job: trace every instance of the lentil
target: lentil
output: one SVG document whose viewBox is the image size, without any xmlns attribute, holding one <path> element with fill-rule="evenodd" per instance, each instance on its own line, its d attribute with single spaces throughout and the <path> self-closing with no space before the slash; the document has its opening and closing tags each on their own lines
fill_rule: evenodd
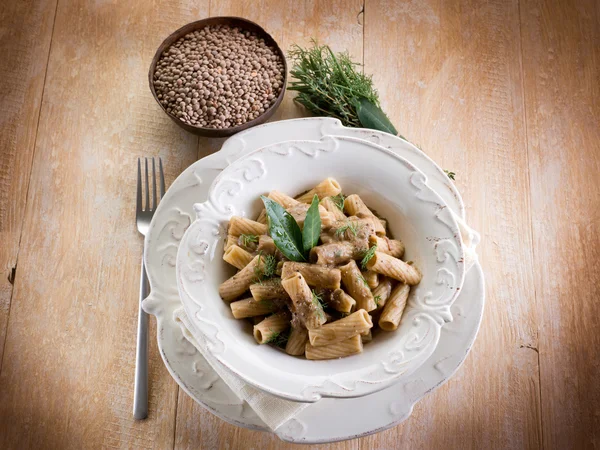
<svg viewBox="0 0 600 450">
<path fill-rule="evenodd" d="M 274 104 L 280 94 L 282 87 L 284 65 L 278 52 L 255 33 L 235 27 L 218 25 L 206 27 L 183 36 L 164 51 L 157 63 L 153 81 L 158 99 L 168 112 L 178 117 L 181 121 L 190 125 L 208 128 L 226 128 L 239 125 L 256 118 Z"/>
</svg>

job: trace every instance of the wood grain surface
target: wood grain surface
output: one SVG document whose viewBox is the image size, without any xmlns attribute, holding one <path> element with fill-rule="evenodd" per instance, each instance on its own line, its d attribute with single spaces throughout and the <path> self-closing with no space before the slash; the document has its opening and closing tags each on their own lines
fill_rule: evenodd
<svg viewBox="0 0 600 450">
<path fill-rule="evenodd" d="M 190 163 L 218 149 L 224 140 L 199 138 L 181 130 L 164 115 L 149 93 L 146 79 L 149 62 L 162 38 L 183 24 L 212 15 L 238 15 L 260 23 L 286 50 L 292 43 L 308 44 L 313 37 L 337 50 L 346 50 L 373 75 L 385 108 L 401 133 L 456 176 L 456 183 L 465 201 L 469 223 L 483 235 L 479 255 L 486 275 L 487 302 L 480 334 L 464 365 L 450 381 L 417 404 L 411 417 L 400 426 L 372 436 L 313 448 L 325 449 L 468 448 L 600 448 L 600 236 L 600 5 L 597 1 L 487 0 L 450 1 L 334 0 L 304 1 L 160 0 L 151 1 L 30 0 L 0 4 L 0 449 L 158 448 L 197 449 L 293 449 L 301 446 L 283 443 L 271 435 L 239 428 L 221 421 L 189 398 L 168 375 L 152 338 L 150 353 L 150 416 L 137 423 L 131 416 L 139 271 L 143 241 L 133 222 L 137 157 L 162 156 L 169 184 Z M 305 115 L 288 94 L 273 120 Z"/>
</svg>

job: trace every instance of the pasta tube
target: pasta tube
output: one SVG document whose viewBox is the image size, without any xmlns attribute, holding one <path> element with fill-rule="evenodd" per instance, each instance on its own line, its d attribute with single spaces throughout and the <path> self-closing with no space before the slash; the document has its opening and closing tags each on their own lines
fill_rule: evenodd
<svg viewBox="0 0 600 450">
<path fill-rule="evenodd" d="M 265 344 L 271 341 L 275 337 L 290 327 L 291 315 L 288 311 L 282 311 L 266 318 L 254 326 L 253 333 L 255 340 L 260 344 Z"/>
<path fill-rule="evenodd" d="M 378 273 L 368 270 L 363 272 L 362 273 L 363 277 L 367 283 L 370 289 L 374 289 L 378 286 L 379 282 L 379 277 Z"/>
<path fill-rule="evenodd" d="M 240 270 L 250 263 L 253 258 L 251 254 L 237 245 L 232 245 L 224 252 L 223 259 L 228 263 Z"/>
<path fill-rule="evenodd" d="M 371 217 L 377 220 L 372 221 L 375 228 L 376 235 L 385 236 L 385 228 L 379 220 L 366 205 L 358 195 L 354 194 L 349 196 L 345 199 L 344 206 L 345 211 L 348 215 L 352 216 L 356 216 L 360 218 L 364 218 Z"/>
<path fill-rule="evenodd" d="M 410 290 L 410 286 L 401 282 L 393 290 L 389 298 L 384 307 L 378 322 L 380 328 L 385 331 L 393 331 L 397 329 L 404 311 Z"/>
<path fill-rule="evenodd" d="M 364 343 L 372 341 L 373 337 L 372 336 L 372 332 L 373 331 L 369 330 L 366 332 L 361 333 L 361 339 L 363 343 L 364 345 Z"/>
<path fill-rule="evenodd" d="M 338 311 L 346 313 L 350 313 L 354 309 L 356 305 L 356 301 L 342 289 L 335 289 L 331 295 L 331 298 L 329 302 L 329 306 Z"/>
<path fill-rule="evenodd" d="M 340 288 L 341 277 L 341 273 L 339 269 L 320 265 L 296 262 L 284 262 L 282 268 L 281 277 L 284 279 L 288 278 L 296 272 L 300 272 L 309 286 L 317 287 L 327 289 L 336 289 Z"/>
<path fill-rule="evenodd" d="M 239 236 L 242 234 L 246 234 L 259 235 L 267 233 L 267 225 L 242 217 L 236 216 L 232 216 L 229 222 L 229 234 L 235 236 Z"/>
<path fill-rule="evenodd" d="M 367 262 L 367 269 L 400 281 L 409 285 L 416 285 L 421 281 L 422 275 L 415 267 L 401 260 L 382 252 L 376 251 L 374 256 Z"/>
<path fill-rule="evenodd" d="M 239 319 L 264 315 L 276 311 L 278 308 L 276 304 L 270 300 L 258 301 L 252 298 L 248 298 L 230 303 L 231 310 L 234 318 Z"/>
<path fill-rule="evenodd" d="M 299 203 L 287 209 L 288 213 L 293 216 L 296 221 L 300 227 L 302 227 L 308 210 L 310 206 L 309 204 Z M 319 205 L 318 209 L 320 214 L 321 221 L 321 225 L 322 229 L 330 227 L 334 221 L 331 215 L 323 206 Z"/>
<path fill-rule="evenodd" d="M 369 245 L 377 245 L 377 250 L 387 254 L 396 258 L 402 258 L 404 254 L 405 249 L 404 245 L 401 241 L 393 239 L 389 239 L 388 237 L 379 237 L 375 235 L 371 235 L 369 238 Z"/>
<path fill-rule="evenodd" d="M 337 195 L 341 192 L 341 188 L 339 184 L 335 179 L 331 178 L 327 178 L 320 183 L 312 189 L 298 197 L 297 200 L 304 203 L 311 203 L 313 198 L 315 194 L 321 199 L 325 197 L 329 197 Z"/>
<path fill-rule="evenodd" d="M 317 328 L 326 322 L 326 317 L 320 304 L 313 296 L 313 294 L 301 273 L 296 273 L 290 277 L 283 280 L 282 285 L 291 298 L 297 316 L 307 329 Z"/>
<path fill-rule="evenodd" d="M 390 296 L 392 289 L 392 282 L 388 277 L 383 277 L 379 284 L 373 291 L 374 299 L 377 305 L 378 309 L 382 309 L 386 303 Z"/>
<path fill-rule="evenodd" d="M 237 245 L 238 241 L 238 236 L 234 236 L 230 234 L 228 234 L 226 240 L 225 239 L 224 249 L 225 253 L 231 246 L 236 245 Z"/>
<path fill-rule="evenodd" d="M 331 214 L 333 219 L 337 221 L 343 220 L 347 219 L 344 213 L 337 205 L 332 199 L 331 197 L 324 197 L 319 203 Z"/>
<path fill-rule="evenodd" d="M 344 266 L 340 267 L 342 278 L 342 282 L 347 291 L 356 301 L 356 305 L 357 309 L 363 309 L 367 311 L 371 311 L 377 308 L 373 295 L 362 275 L 355 261 L 353 260 Z"/>
<path fill-rule="evenodd" d="M 271 279 L 260 283 L 256 283 L 249 286 L 252 296 L 256 301 L 267 300 L 282 299 L 286 299 L 290 297 L 285 290 L 282 285 L 281 280 L 277 279 Z"/>
<path fill-rule="evenodd" d="M 284 209 L 288 209 L 300 203 L 299 201 L 285 194 L 275 190 L 269 193 L 268 197 L 281 205 Z"/>
<path fill-rule="evenodd" d="M 301 327 L 295 327 L 293 325 L 285 349 L 286 353 L 295 356 L 300 356 L 304 354 L 305 350 L 306 343 L 308 342 L 308 332 L 305 328 Z"/>
<path fill-rule="evenodd" d="M 335 265 L 345 263 L 351 260 L 355 257 L 359 257 L 362 252 L 357 250 L 354 244 L 346 241 L 342 241 L 338 242 L 333 242 L 319 246 L 313 247 L 310 252 L 310 260 L 320 265 L 326 265 L 331 264 Z"/>
<path fill-rule="evenodd" d="M 259 214 L 256 220 L 259 223 L 266 224 L 268 223 L 266 209 L 263 208 L 261 212 Z"/>
<path fill-rule="evenodd" d="M 343 341 L 353 336 L 367 332 L 372 328 L 373 324 L 370 316 L 363 308 L 344 318 L 338 320 L 324 325 L 318 328 L 309 330 L 309 341 L 311 345 L 316 347 L 328 345 L 336 342 Z"/>
<path fill-rule="evenodd" d="M 349 339 L 329 345 L 320 347 L 315 347 L 308 343 L 306 344 L 305 353 L 306 358 L 310 360 L 323 360 L 340 358 L 363 352 L 363 347 L 362 340 L 360 335 L 355 335 Z"/>
<path fill-rule="evenodd" d="M 238 297 L 246 291 L 247 291 L 251 284 L 255 282 L 257 278 L 257 273 L 261 273 L 264 269 L 264 258 L 257 254 L 252 260 L 252 261 L 236 274 L 221 284 L 219 288 L 219 293 L 222 299 L 226 301 L 231 301 Z"/>
</svg>

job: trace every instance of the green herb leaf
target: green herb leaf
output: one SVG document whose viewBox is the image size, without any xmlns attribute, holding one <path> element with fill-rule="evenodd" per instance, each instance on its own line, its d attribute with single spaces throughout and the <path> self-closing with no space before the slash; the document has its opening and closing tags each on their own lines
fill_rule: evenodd
<svg viewBox="0 0 600 450">
<path fill-rule="evenodd" d="M 357 237 L 358 230 L 360 229 L 360 224 L 357 222 L 352 222 L 348 221 L 346 224 L 338 228 L 335 233 L 335 236 L 339 238 L 345 235 L 348 236 L 347 231 L 349 231 L 355 236 L 353 237 Z"/>
<path fill-rule="evenodd" d="M 374 300 L 376 305 L 379 306 L 379 304 L 381 301 L 381 297 L 380 295 L 376 295 L 375 297 L 374 295 Z"/>
<path fill-rule="evenodd" d="M 361 124 L 363 127 L 377 130 L 389 133 L 395 135 L 399 134 L 385 113 L 381 109 L 366 98 L 363 97 L 355 103 L 357 110 L 357 114 Z"/>
<path fill-rule="evenodd" d="M 321 220 L 318 205 L 319 207 L 319 197 L 315 194 L 306 215 L 302 232 L 303 248 L 305 255 L 317 244 L 320 236 L 321 228 Z"/>
<path fill-rule="evenodd" d="M 277 332 L 272 335 L 266 342 L 267 344 L 271 344 L 281 348 L 285 348 L 286 345 L 289 338 L 290 331 L 288 330 L 287 330 L 283 332 Z M 271 331 L 271 329 L 268 330 Z"/>
<path fill-rule="evenodd" d="M 295 219 L 280 205 L 276 202 L 264 196 L 261 196 L 267 213 L 269 228 L 269 233 L 276 246 L 286 258 L 292 261 L 306 261 L 303 254 L 302 233 Z"/>
<path fill-rule="evenodd" d="M 444 171 L 450 180 L 455 180 L 455 172 L 446 170 L 444 168 Z"/>
<path fill-rule="evenodd" d="M 257 244 L 259 240 L 258 236 L 257 235 L 249 234 L 241 234 L 240 237 L 240 242 L 241 242 L 243 246 L 248 247 L 251 243 Z"/>
<path fill-rule="evenodd" d="M 261 285 L 264 279 L 273 277 L 275 275 L 277 266 L 277 261 L 274 256 L 269 254 L 265 255 L 264 256 L 261 250 L 258 254 L 259 258 L 259 263 L 254 267 L 255 282 Z M 261 262 L 263 263 L 261 268 Z"/>
<path fill-rule="evenodd" d="M 316 309 L 316 312 L 320 319 L 324 319 L 325 318 L 324 309 L 327 305 L 327 303 L 322 301 L 322 296 L 317 294 L 314 289 L 311 290 L 312 296 L 312 302 Z"/>
<path fill-rule="evenodd" d="M 358 276 L 358 279 L 363 282 L 363 284 L 367 287 L 369 287 L 368 283 L 364 277 L 365 276 L 362 275 Z"/>
<path fill-rule="evenodd" d="M 339 209 L 342 211 L 344 211 L 344 207 L 345 197 L 342 193 L 339 193 L 339 194 L 333 197 L 331 197 L 331 199 L 337 207 Z"/>
<path fill-rule="evenodd" d="M 370 259 L 374 257 L 375 253 L 377 250 L 377 245 L 373 245 L 365 252 L 363 257 L 361 261 L 361 265 L 364 270 L 366 270 L 367 263 L 368 263 Z"/>
</svg>

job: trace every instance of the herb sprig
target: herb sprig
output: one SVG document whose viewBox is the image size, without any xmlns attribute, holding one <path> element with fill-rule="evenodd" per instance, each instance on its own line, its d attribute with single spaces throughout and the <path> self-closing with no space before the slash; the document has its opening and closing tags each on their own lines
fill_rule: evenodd
<svg viewBox="0 0 600 450">
<path fill-rule="evenodd" d="M 325 315 L 324 314 L 324 310 L 327 306 L 327 302 L 323 301 L 322 295 L 317 294 L 315 290 L 313 289 L 311 290 L 312 298 L 312 302 L 316 309 L 316 312 L 320 319 L 324 319 Z"/>
<path fill-rule="evenodd" d="M 254 273 L 256 280 L 256 282 L 260 283 L 264 280 L 272 277 L 275 275 L 277 267 L 277 261 L 274 256 L 269 254 L 265 255 L 261 252 L 259 252 L 259 262 L 254 268 Z M 261 261 L 263 264 L 261 269 Z"/>
<path fill-rule="evenodd" d="M 365 252 L 363 257 L 361 261 L 361 267 L 365 270 L 366 270 L 368 262 L 374 257 L 375 253 L 377 250 L 377 246 L 376 244 L 372 246 Z"/>
<path fill-rule="evenodd" d="M 455 172 L 444 169 L 444 171 L 449 179 L 454 180 L 455 180 L 456 173 Z"/>
<path fill-rule="evenodd" d="M 256 244 L 260 241 L 257 235 L 249 234 L 241 234 L 240 237 L 240 242 L 241 242 L 243 246 L 247 247 L 251 244 Z"/>
<path fill-rule="evenodd" d="M 340 193 L 335 196 L 331 197 L 331 199 L 334 203 L 336 207 L 342 211 L 344 211 L 344 207 L 345 197 L 342 193 Z"/>
<path fill-rule="evenodd" d="M 283 348 L 286 346 L 287 342 L 289 339 L 289 331 L 285 331 L 283 332 L 277 332 L 272 335 L 265 343 L 274 345 L 278 347 Z"/>
<path fill-rule="evenodd" d="M 374 300 L 376 305 L 379 306 L 379 304 L 381 301 L 381 295 L 376 295 L 375 297 L 374 295 Z"/>
<path fill-rule="evenodd" d="M 338 238 L 342 236 L 348 231 L 349 231 L 356 237 L 360 228 L 360 224 L 358 222 L 354 222 L 348 221 L 346 224 L 340 227 L 336 230 L 335 234 Z"/>
<path fill-rule="evenodd" d="M 302 48 L 296 45 L 289 51 L 289 56 L 293 62 L 293 66 L 290 72 L 295 79 L 289 83 L 289 89 L 299 92 L 294 100 L 316 115 L 336 117 L 346 126 L 371 128 L 397 135 L 396 130 L 380 107 L 379 96 L 373 85 L 372 77 L 368 76 L 357 70 L 358 64 L 352 61 L 348 53 L 334 53 L 328 45 L 319 46 L 314 39 L 312 48 Z"/>
</svg>

